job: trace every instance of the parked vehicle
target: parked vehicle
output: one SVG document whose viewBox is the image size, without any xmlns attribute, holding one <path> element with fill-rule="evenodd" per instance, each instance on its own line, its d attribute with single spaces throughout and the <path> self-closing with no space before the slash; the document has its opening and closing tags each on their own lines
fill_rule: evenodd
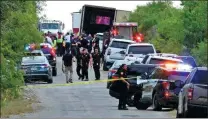
<svg viewBox="0 0 208 119">
<path fill-rule="evenodd" d="M 153 44 L 145 43 L 140 43 L 136 44 L 132 44 L 128 45 L 127 49 L 123 52 L 120 53 L 125 53 L 125 60 L 129 60 L 132 61 L 130 60 L 139 61 L 141 62 L 145 56 L 145 55 L 150 54 L 156 54 L 156 51 Z"/>
<path fill-rule="evenodd" d="M 45 57 L 46 55 L 46 59 L 47 58 L 49 62 L 52 67 L 52 70 L 53 76 L 57 76 L 57 69 L 56 60 L 56 56 L 55 49 L 53 49 L 53 48 L 50 44 L 44 43 L 42 43 L 40 44 L 41 50 L 44 54 Z"/>
<path fill-rule="evenodd" d="M 180 91 L 178 101 L 179 102 L 178 106 L 177 113 L 176 117 L 179 118 L 188 118 L 188 117 L 192 118 L 196 117 L 197 118 L 201 117 L 205 118 L 208 117 L 208 77 L 208 72 L 207 67 L 195 67 L 187 78 L 185 84 L 182 84 L 181 87 L 183 87 Z"/>
<path fill-rule="evenodd" d="M 131 61 L 127 62 L 124 60 L 116 60 L 113 64 L 111 68 L 109 69 L 108 74 L 108 79 L 116 78 L 114 77 L 113 77 L 117 71 L 119 67 L 123 64 L 130 65 L 130 64 L 135 62 Z M 111 84 L 111 82 L 107 82 L 107 86 L 108 90 Z"/>
<path fill-rule="evenodd" d="M 21 63 L 21 69 L 24 73 L 24 77 L 26 84 L 27 82 L 38 81 L 42 81 L 50 83 L 53 83 L 52 70 L 52 68 L 47 59 L 45 56 L 32 56 L 28 57 L 23 57 Z"/>
<path fill-rule="evenodd" d="M 103 70 L 106 71 L 112 66 L 116 59 L 112 58 L 110 58 L 110 55 L 113 55 L 117 53 L 118 56 L 120 56 L 123 54 L 119 54 L 119 52 L 125 49 L 126 49 L 129 44 L 135 43 L 134 41 L 125 39 L 112 39 L 110 43 L 108 48 L 107 48 L 105 53 L 104 58 Z"/>
</svg>

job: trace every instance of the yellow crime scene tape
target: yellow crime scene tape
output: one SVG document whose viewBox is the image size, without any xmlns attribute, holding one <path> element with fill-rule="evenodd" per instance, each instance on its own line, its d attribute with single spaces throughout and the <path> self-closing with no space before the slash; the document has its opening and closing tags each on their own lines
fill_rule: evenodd
<svg viewBox="0 0 208 119">
<path fill-rule="evenodd" d="M 110 82 L 114 81 L 121 80 L 125 79 L 126 80 L 134 78 L 138 78 L 136 77 L 132 77 L 130 78 L 115 79 L 105 79 L 90 81 L 82 81 L 76 82 L 65 84 L 48 84 L 34 85 L 30 85 L 20 87 L 22 88 L 49 88 L 53 87 L 66 86 L 82 85 L 87 84 L 99 83 L 104 82 Z"/>
</svg>

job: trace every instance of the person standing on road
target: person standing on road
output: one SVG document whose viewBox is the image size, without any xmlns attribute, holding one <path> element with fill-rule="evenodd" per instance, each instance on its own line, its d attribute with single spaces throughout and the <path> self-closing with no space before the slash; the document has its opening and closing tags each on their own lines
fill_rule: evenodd
<svg viewBox="0 0 208 119">
<path fill-rule="evenodd" d="M 101 56 L 98 50 L 98 48 L 96 48 L 94 52 L 95 53 L 92 53 L 93 64 L 94 74 L 95 72 L 95 77 L 96 79 L 94 80 L 100 80 L 100 62 Z"/>
<path fill-rule="evenodd" d="M 73 56 L 70 51 L 71 50 L 67 50 L 66 55 L 65 53 L 62 59 L 62 70 L 65 68 L 64 72 L 66 77 L 66 83 L 70 83 L 68 82 L 74 83 L 72 82 L 73 68 Z M 70 72 L 70 77 L 68 77 L 68 76 Z"/>
<path fill-rule="evenodd" d="M 117 82 L 115 83 L 120 86 L 117 87 L 119 87 L 120 95 L 119 99 L 118 110 L 128 110 L 128 108 L 126 107 L 128 92 L 128 88 L 129 90 L 130 84 L 123 78 L 127 78 L 127 66 L 126 64 L 122 64 L 119 68 L 116 73 L 118 75 L 120 80 L 117 80 L 113 82 L 113 83 Z"/>
<path fill-rule="evenodd" d="M 69 32 L 68 31 L 65 37 L 64 36 L 65 42 L 65 53 L 69 48 L 70 50 L 71 37 Z"/>
<path fill-rule="evenodd" d="M 61 32 L 58 32 L 58 35 L 56 43 L 57 43 L 57 54 L 58 56 L 62 56 L 63 44 L 63 37 Z"/>
<path fill-rule="evenodd" d="M 88 81 L 88 69 L 90 60 L 90 56 L 88 52 L 87 53 L 87 49 L 84 49 L 84 51 L 82 55 L 81 61 L 82 69 L 82 80 L 86 79 L 84 80 L 87 81 Z"/>
<path fill-rule="evenodd" d="M 99 43 L 99 39 L 96 35 L 95 33 L 94 37 L 93 41 L 92 41 L 94 45 L 93 44 L 94 48 L 94 52 L 96 48 L 97 48 L 100 53 Z"/>
<path fill-rule="evenodd" d="M 81 61 L 82 56 L 83 52 L 83 49 L 80 49 L 77 53 L 76 60 L 77 58 L 77 66 L 76 71 L 78 76 L 79 76 L 78 80 L 81 80 L 83 76 L 82 76 L 81 72 L 80 72 L 82 68 Z"/>
<path fill-rule="evenodd" d="M 91 53 L 92 49 L 92 39 L 93 39 L 90 33 L 87 38 L 88 42 L 88 52 Z"/>
</svg>

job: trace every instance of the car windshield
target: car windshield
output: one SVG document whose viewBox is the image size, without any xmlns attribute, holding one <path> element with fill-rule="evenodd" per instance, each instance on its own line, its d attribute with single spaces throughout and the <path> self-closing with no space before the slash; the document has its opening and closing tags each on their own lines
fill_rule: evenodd
<svg viewBox="0 0 208 119">
<path fill-rule="evenodd" d="M 35 56 L 33 57 L 23 57 L 22 59 L 22 63 L 44 63 L 45 61 L 44 57 L 40 56 L 42 57 L 37 56 L 39 57 Z"/>
<path fill-rule="evenodd" d="M 29 52 L 25 53 L 25 56 L 42 56 L 41 53 L 34 53 Z"/>
<path fill-rule="evenodd" d="M 149 65 L 150 64 L 163 64 L 167 62 L 171 64 L 175 64 L 179 63 L 179 62 L 171 60 L 163 59 L 155 58 L 151 58 Z"/>
<path fill-rule="evenodd" d="M 191 82 L 195 84 L 208 84 L 208 71 L 206 70 L 197 70 L 197 71 L 194 76 L 193 80 Z"/>
<path fill-rule="evenodd" d="M 59 27 L 60 27 L 58 23 L 42 23 L 41 28 L 44 29 L 59 29 Z"/>
<path fill-rule="evenodd" d="M 129 49 L 128 54 L 142 54 L 146 55 L 147 54 L 154 53 L 154 50 L 152 46 L 130 46 Z"/>
<path fill-rule="evenodd" d="M 117 41 L 113 41 L 110 47 L 117 48 L 126 49 L 127 47 L 130 43 L 128 42 Z"/>
<path fill-rule="evenodd" d="M 169 71 L 169 75 L 168 79 L 171 80 L 179 80 L 185 82 L 186 80 L 186 79 L 190 73 L 191 72 L 183 72 L 175 71 L 171 71 L 170 73 Z"/>
<path fill-rule="evenodd" d="M 197 67 L 197 65 L 193 57 L 182 57 L 178 56 L 180 57 L 176 57 L 174 58 L 180 59 L 184 62 L 183 63 L 191 65 L 193 67 Z"/>
</svg>

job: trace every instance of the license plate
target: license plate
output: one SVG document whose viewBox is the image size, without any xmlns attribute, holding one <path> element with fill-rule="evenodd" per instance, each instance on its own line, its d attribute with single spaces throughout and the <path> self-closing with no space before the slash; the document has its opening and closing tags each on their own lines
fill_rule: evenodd
<svg viewBox="0 0 208 119">
<path fill-rule="evenodd" d="M 30 69 L 33 71 L 38 69 L 34 67 L 33 67 Z"/>
<path fill-rule="evenodd" d="M 198 100 L 203 102 L 207 102 L 208 101 L 207 98 L 199 98 Z"/>
</svg>

